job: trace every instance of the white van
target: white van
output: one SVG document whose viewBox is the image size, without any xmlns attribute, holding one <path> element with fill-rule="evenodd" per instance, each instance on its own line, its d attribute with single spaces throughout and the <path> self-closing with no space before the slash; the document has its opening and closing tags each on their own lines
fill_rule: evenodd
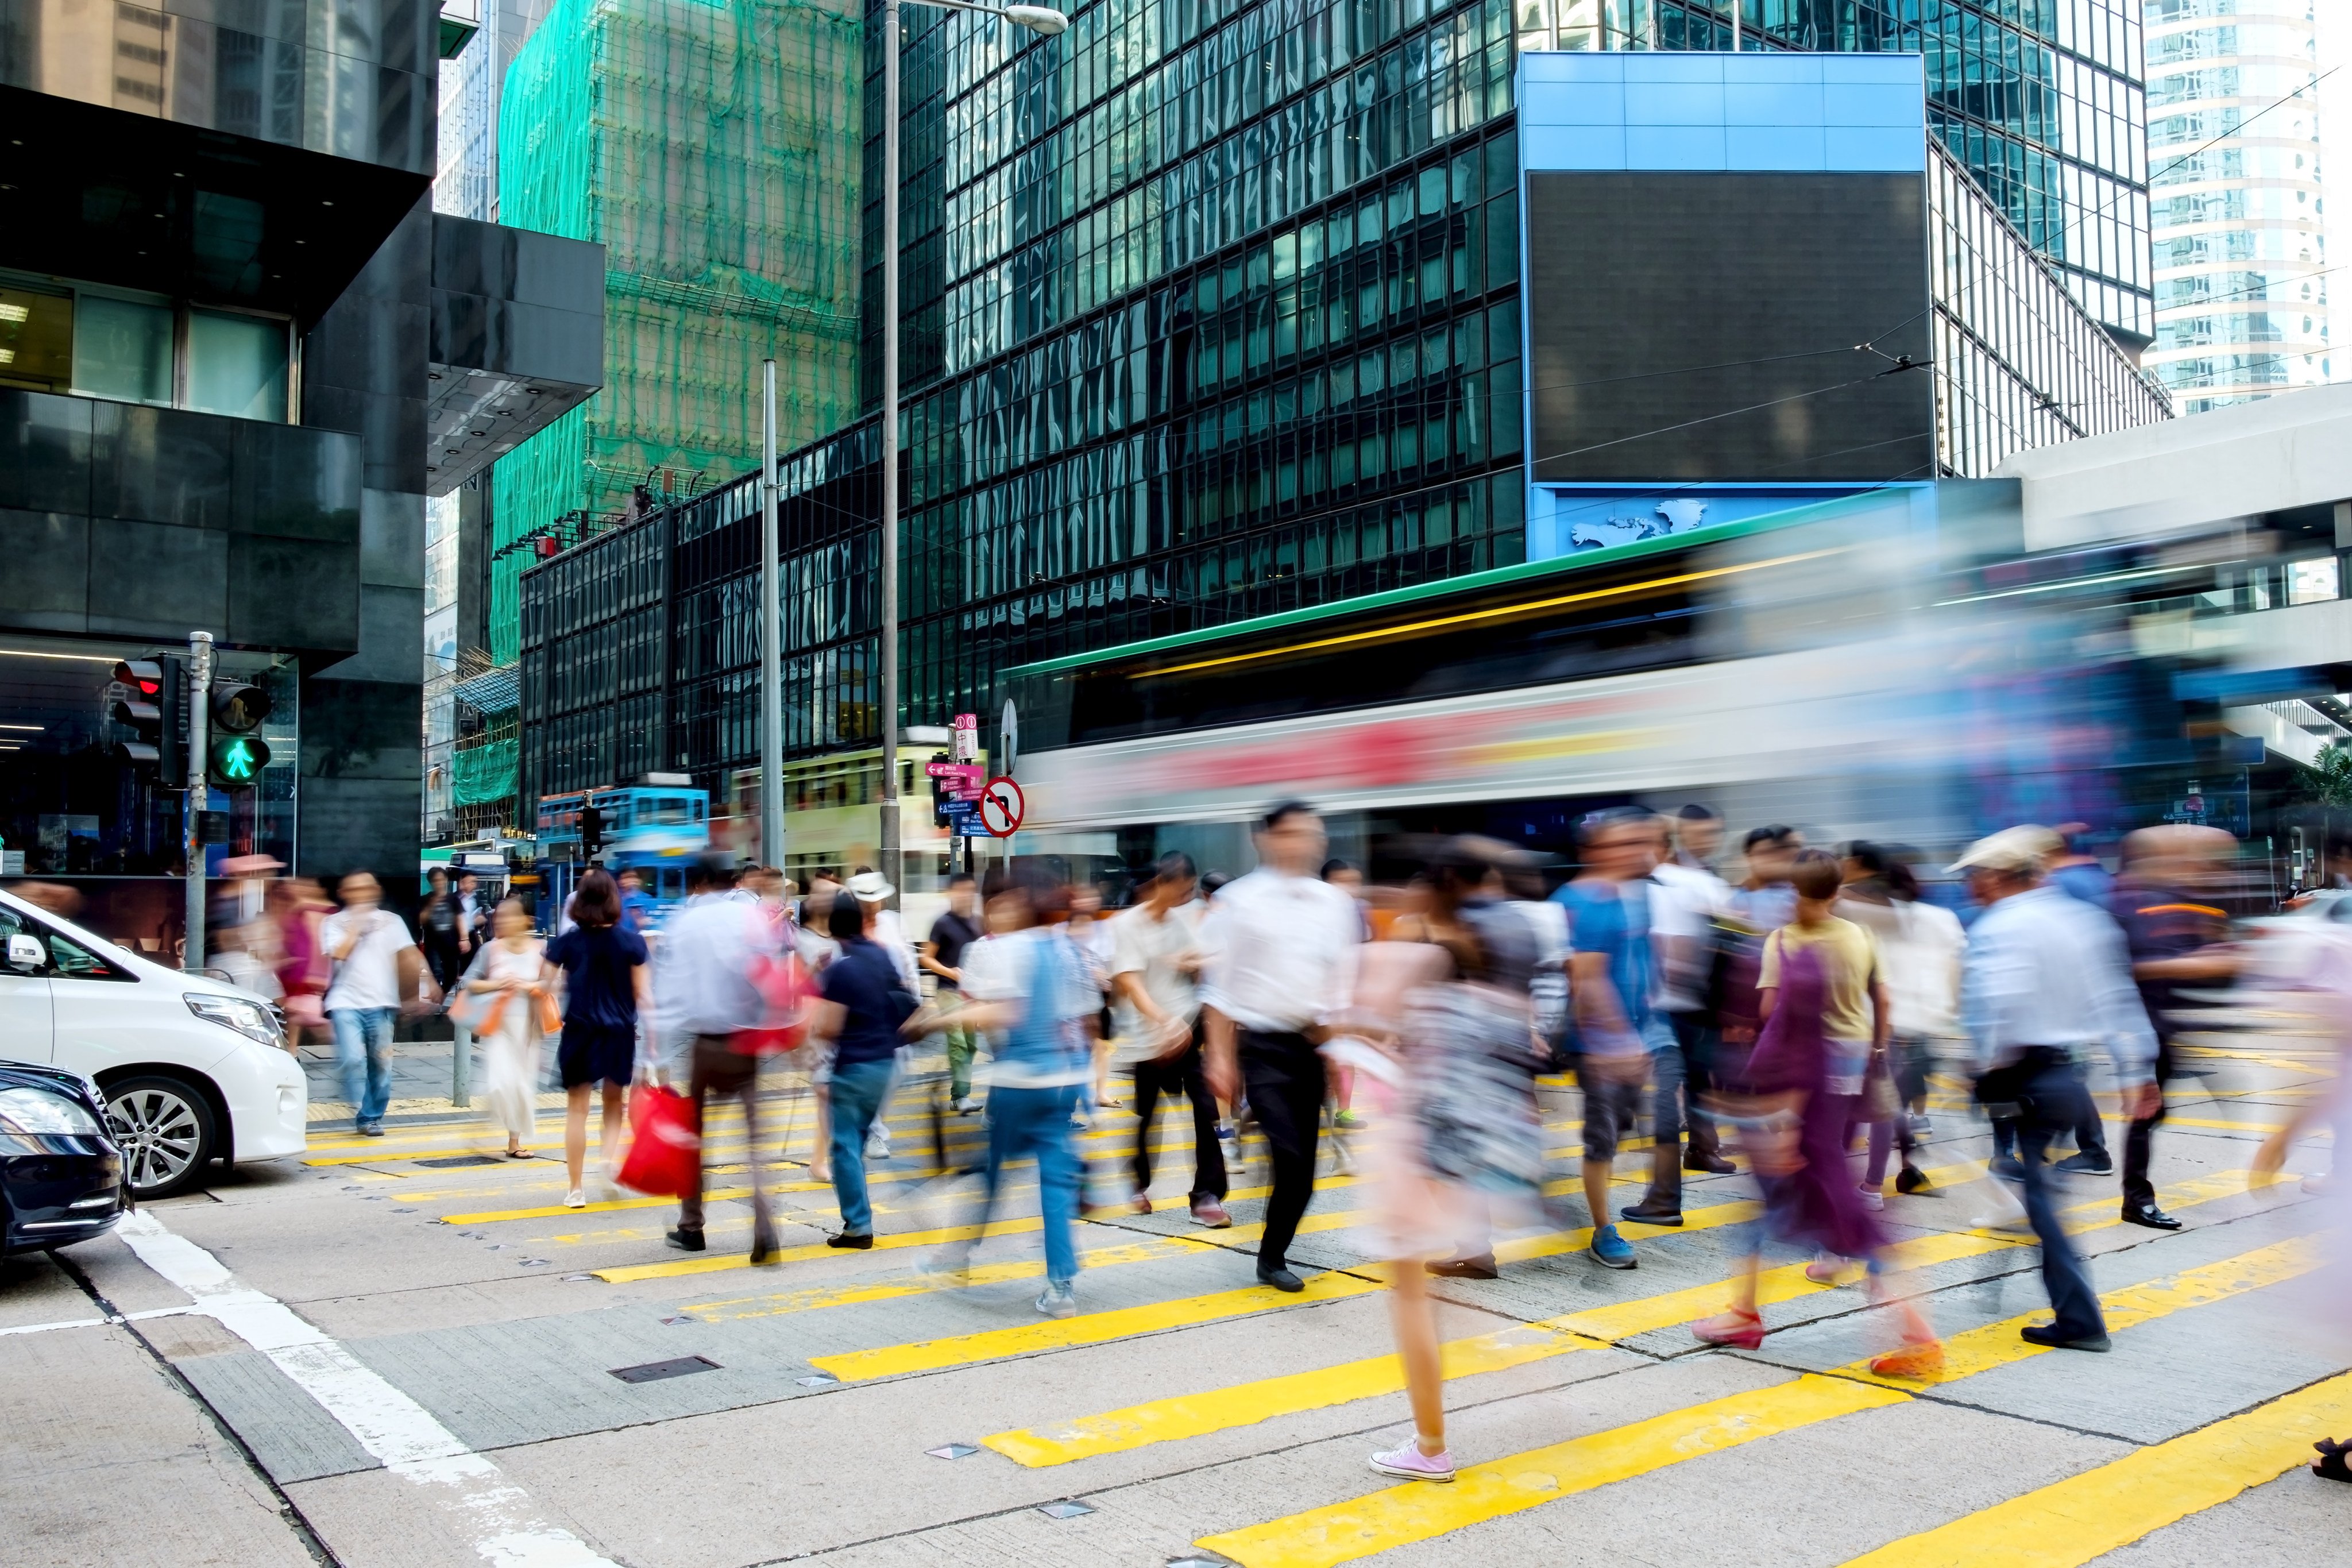
<svg viewBox="0 0 2352 1568">
<path fill-rule="evenodd" d="M 307 1085 L 300 1065 L 285 1047 L 281 1017 L 268 1002 L 217 979 L 166 968 L 0 889 L 0 1058 L 53 1066 L 93 1079 L 104 1094 L 111 1130 L 137 1198 L 169 1196 L 200 1180 L 209 1163 L 266 1160 L 299 1154 L 307 1145 Z"/>
</svg>

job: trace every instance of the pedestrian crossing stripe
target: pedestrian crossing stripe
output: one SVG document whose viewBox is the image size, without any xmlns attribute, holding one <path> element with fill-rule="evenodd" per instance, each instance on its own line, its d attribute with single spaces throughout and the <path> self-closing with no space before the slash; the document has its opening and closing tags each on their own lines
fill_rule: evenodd
<svg viewBox="0 0 2352 1568">
<path fill-rule="evenodd" d="M 1040 1468 L 1255 1424 L 1273 1416 L 1402 1392 L 1402 1364 L 1391 1355 L 1164 1399 L 1072 1421 L 1049 1431 L 1021 1429 L 983 1437 L 982 1444 L 1028 1467 Z M 1684 1324 L 1724 1308 L 1729 1292 L 1722 1282 L 1712 1283 L 1592 1308 L 1443 1346 L 1449 1378 L 1518 1365 Z M 1973 1231 L 1933 1234 L 1906 1240 L 1889 1248 L 1889 1263 L 1900 1270 L 2033 1246 L 2031 1237 Z M 1836 1289 L 1807 1279 L 1803 1264 L 1762 1271 L 1759 1279 L 1758 1305 L 1767 1307 Z M 2165 1205 L 2181 1209 L 2246 1189 L 2246 1176 L 2235 1173 L 2170 1184 L 2158 1194 Z M 2105 1209 L 2113 1200 L 2102 1199 L 2064 1212 L 2078 1215 Z M 2112 1218 L 2074 1230 L 2079 1235 L 2121 1224 Z M 1722 1205 L 1717 1209 L 1754 1209 L 1754 1205 Z M 1693 1222 L 1717 1210 L 1690 1211 Z M 1509 1357 L 1489 1361 L 1507 1346 Z M 1948 1173 L 1927 1172 L 1932 1181 Z"/>
<path fill-rule="evenodd" d="M 1871 1378 L 1864 1363 L 1858 1377 L 1852 1368 L 1799 1375 L 1793 1382 L 1739 1394 L 1459 1471 L 1451 1488 L 1412 1482 L 1194 1543 L 1250 1568 L 1328 1568 L 1659 1468 L 1744 1441 L 1912 1397 L 1894 1380 Z M 2292 1242 L 2100 1297 L 2113 1332 L 2254 1289 L 2297 1273 Z M 1962 1336 L 1966 1372 L 1948 1371 L 1941 1383 L 2022 1361 L 2044 1350 L 2016 1336 L 2029 1315 Z M 2004 1539 L 1978 1547 L 1884 1559 L 1876 1552 L 1848 1568 L 1969 1568 L 1984 1562 L 2043 1563 Z M 1880 1392 L 1882 1399 L 1841 1405 L 1833 1396 L 1810 1392 L 1812 1384 Z M 2071 1568 L 2157 1527 L 2152 1523 L 2082 1555 L 2045 1560 Z M 2100 1515 L 2113 1505 L 2095 1489 L 2081 1495 L 2086 1511 Z M 2287 1468 L 2282 1463 L 2259 1479 L 2268 1480 Z M 1565 1487 L 1551 1471 L 1573 1473 Z"/>
<path fill-rule="evenodd" d="M 2078 1568 L 2171 1524 L 2230 1500 L 2312 1459 L 2314 1442 L 2352 1427 L 2352 1373 L 2343 1373 L 2176 1438 L 2142 1447 L 2116 1460 L 1938 1527 L 1889 1543 L 1850 1562 L 1844 1568 L 1949 1568 L 1998 1562 L 2005 1568 Z"/>
<path fill-rule="evenodd" d="M 1908 1394 L 1835 1377 L 1804 1373 L 1769 1388 L 1727 1396 L 1483 1465 L 1460 1468 L 1452 1486 L 1411 1482 L 1260 1526 L 1202 1539 L 1195 1544 L 1250 1568 L 1322 1568 L 1448 1534 L 1464 1528 L 1841 1415 L 1906 1402 Z"/>
<path fill-rule="evenodd" d="M 990 1331 L 814 1358 L 809 1364 L 845 1384 L 1001 1359 L 1037 1352 L 1126 1340 L 1136 1336 L 1215 1322 L 1286 1308 L 1314 1305 L 1384 1289 L 1382 1279 L 1332 1270 L 1308 1279 L 1303 1291 L 1286 1294 L 1264 1285 Z"/>
<path fill-rule="evenodd" d="M 1045 1265 L 1038 1257 L 984 1264 L 973 1264 L 958 1275 L 921 1274 L 835 1285 L 817 1286 L 768 1296 L 741 1298 L 678 1307 L 677 1313 L 709 1322 L 765 1317 L 933 1293 L 945 1289 L 1003 1283 L 1044 1277 Z M 1078 1257 L 1082 1270 L 1199 1255 L 1197 1237 L 1180 1236 L 1166 1239 L 1121 1244 L 1080 1251 Z"/>
</svg>

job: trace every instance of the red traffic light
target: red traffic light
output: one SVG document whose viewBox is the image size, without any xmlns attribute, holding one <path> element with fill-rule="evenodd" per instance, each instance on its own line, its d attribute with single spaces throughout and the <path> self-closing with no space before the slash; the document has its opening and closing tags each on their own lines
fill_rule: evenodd
<svg viewBox="0 0 2352 1568">
<path fill-rule="evenodd" d="M 152 700 L 162 692 L 163 678 L 160 662 L 150 660 L 121 660 L 115 665 L 113 678 L 116 681 L 134 688 L 144 698 Z"/>
</svg>

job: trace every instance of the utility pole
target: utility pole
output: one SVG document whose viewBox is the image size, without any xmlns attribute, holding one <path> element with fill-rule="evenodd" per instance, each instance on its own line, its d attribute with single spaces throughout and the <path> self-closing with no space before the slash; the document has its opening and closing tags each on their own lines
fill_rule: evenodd
<svg viewBox="0 0 2352 1568">
<path fill-rule="evenodd" d="M 777 452 L 776 363 L 772 357 L 764 362 L 761 489 L 761 759 L 760 815 L 761 863 L 781 868 L 785 864 L 782 758 L 780 583 Z"/>
<path fill-rule="evenodd" d="M 213 661 L 213 637 L 209 632 L 198 630 L 189 636 L 189 674 L 186 685 L 186 792 L 184 816 L 184 848 L 185 858 L 185 939 L 184 948 L 184 969 L 192 972 L 205 967 L 206 900 L 202 816 L 206 799 L 208 758 L 207 722 Z M 175 721 L 167 715 L 166 724 Z"/>
<path fill-rule="evenodd" d="M 899 385 L 899 298 L 900 31 L 898 0 L 883 0 L 883 80 L 881 259 L 882 404 L 880 414 L 880 626 L 879 629 L 881 762 L 878 871 L 896 888 L 901 884 L 901 816 L 898 786 L 898 507 L 897 461 Z"/>
</svg>

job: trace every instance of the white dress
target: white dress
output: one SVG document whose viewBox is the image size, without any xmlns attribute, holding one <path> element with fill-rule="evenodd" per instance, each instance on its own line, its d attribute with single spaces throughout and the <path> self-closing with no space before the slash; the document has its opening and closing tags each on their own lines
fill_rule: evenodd
<svg viewBox="0 0 2352 1568">
<path fill-rule="evenodd" d="M 516 991 L 499 995 L 496 1025 L 484 1037 L 484 1100 L 489 1118 L 506 1131 L 521 1139 L 535 1134 L 536 1095 L 541 1074 L 541 1040 L 537 1000 L 527 992 Z M 486 952 L 482 978 L 540 982 L 546 969 L 541 949 L 535 942 L 517 952 L 496 942 Z"/>
</svg>

